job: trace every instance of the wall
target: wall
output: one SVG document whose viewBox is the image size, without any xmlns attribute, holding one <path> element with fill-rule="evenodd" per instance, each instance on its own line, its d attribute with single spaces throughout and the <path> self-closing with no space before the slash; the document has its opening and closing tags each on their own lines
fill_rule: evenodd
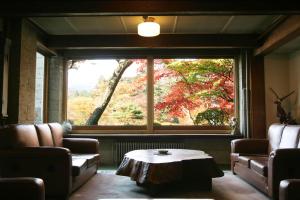
<svg viewBox="0 0 300 200">
<path fill-rule="evenodd" d="M 300 77 L 300 51 L 291 54 L 290 56 L 289 63 L 289 91 L 291 91 L 295 90 L 295 94 L 292 95 L 290 99 L 291 99 L 290 104 L 290 108 L 292 115 L 296 119 L 299 124 L 300 122 Z"/>
<path fill-rule="evenodd" d="M 35 98 L 35 74 L 36 64 L 37 38 L 35 33 L 33 29 L 30 24 L 25 20 L 22 25 L 21 51 L 20 72 L 20 76 L 19 99 L 19 123 L 29 123 L 34 122 L 35 118 L 35 104 L 34 106 Z"/>
<path fill-rule="evenodd" d="M 299 123 L 300 121 L 300 82 L 299 78 L 300 74 L 300 52 L 296 52 L 290 55 L 270 55 L 265 57 L 265 86 L 266 96 L 265 100 L 266 104 L 266 125 L 268 128 L 270 124 L 279 122 L 279 120 L 276 116 L 276 106 L 274 103 L 275 99 L 275 95 L 271 92 L 269 88 L 272 87 L 277 93 L 280 97 L 284 96 L 294 90 L 297 92 L 283 101 L 282 106 L 287 112 L 291 112 L 292 117 L 296 118 Z"/>
<path fill-rule="evenodd" d="M 18 18 L 14 18 L 6 22 L 8 23 L 5 37 L 11 39 L 11 47 L 10 51 L 8 87 L 9 90 L 8 95 L 8 119 L 7 123 L 30 123 L 34 121 L 35 116 L 34 107 L 35 75 L 35 71 L 37 43 L 37 36 L 33 26 L 27 21 L 23 19 Z"/>
<path fill-rule="evenodd" d="M 141 136 L 137 138 L 137 136 L 133 137 L 128 137 L 102 136 L 94 136 L 94 138 L 98 139 L 100 143 L 101 161 L 101 166 L 117 166 L 114 162 L 114 154 L 113 156 L 115 142 L 124 141 L 131 141 L 140 142 L 138 141 L 149 142 L 155 141 L 164 142 L 172 142 L 176 141 L 179 142 L 183 142 L 186 149 L 190 149 L 201 150 L 214 157 L 214 159 L 217 163 L 221 165 L 225 165 L 229 166 L 230 162 L 230 143 L 232 139 L 237 138 L 233 136 L 222 136 L 210 135 L 212 136 L 204 135 L 199 136 L 180 136 L 175 138 L 169 137 L 160 137 L 158 138 L 154 136 Z M 88 136 L 80 135 L 82 136 L 77 136 L 73 134 L 71 137 L 91 137 L 93 136 Z"/>
<path fill-rule="evenodd" d="M 48 121 L 51 122 L 62 122 L 63 120 L 63 113 L 64 109 L 63 108 L 64 104 L 63 95 L 64 87 L 63 89 L 64 83 L 64 77 L 63 70 L 64 72 L 63 63 L 63 58 L 58 56 L 56 56 L 51 58 L 49 62 L 48 89 Z"/>
</svg>

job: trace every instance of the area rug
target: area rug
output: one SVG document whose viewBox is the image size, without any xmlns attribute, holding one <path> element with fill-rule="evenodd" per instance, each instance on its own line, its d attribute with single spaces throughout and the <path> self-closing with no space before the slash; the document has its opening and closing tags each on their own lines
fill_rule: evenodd
<svg viewBox="0 0 300 200">
<path fill-rule="evenodd" d="M 269 198 L 241 179 L 234 175 L 230 171 L 226 171 L 224 177 L 213 179 L 213 187 L 212 191 L 199 191 L 196 186 L 179 187 L 175 186 L 166 187 L 154 192 L 142 187 L 137 186 L 135 182 L 131 181 L 130 178 L 107 173 L 98 173 L 83 186 L 76 191 L 71 195 L 70 200 L 92 200 L 115 199 L 161 199 L 159 198 L 168 199 L 192 199 L 225 200 L 270 200 Z"/>
</svg>

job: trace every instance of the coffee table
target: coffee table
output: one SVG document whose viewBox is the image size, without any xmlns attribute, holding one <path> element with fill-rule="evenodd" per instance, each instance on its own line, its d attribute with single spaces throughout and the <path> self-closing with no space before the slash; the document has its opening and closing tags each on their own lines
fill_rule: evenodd
<svg viewBox="0 0 300 200">
<path fill-rule="evenodd" d="M 197 184 L 197 188 L 205 190 L 211 190 L 212 186 L 212 178 L 221 177 L 225 174 L 219 168 L 212 157 L 202 151 L 185 149 L 168 149 L 168 154 L 162 154 L 158 153 L 158 149 L 148 149 L 146 150 L 136 150 L 126 153 L 116 173 L 117 175 L 128 176 L 139 185 L 159 185 L 177 182 L 181 182 Z"/>
</svg>

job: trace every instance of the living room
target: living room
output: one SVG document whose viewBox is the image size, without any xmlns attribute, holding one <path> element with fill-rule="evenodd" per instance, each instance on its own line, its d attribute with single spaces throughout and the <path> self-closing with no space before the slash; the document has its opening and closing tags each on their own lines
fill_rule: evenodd
<svg viewBox="0 0 300 200">
<path fill-rule="evenodd" d="M 11 1 L 1 5 L 0 12 L 1 54 L 2 100 L 2 123 L 4 127 L 10 124 L 34 124 L 56 122 L 62 124 L 66 131 L 64 137 L 81 139 L 92 138 L 99 141 L 100 163 L 100 171 L 107 168 L 117 169 L 126 152 L 138 149 L 190 149 L 203 151 L 211 156 L 221 169 L 230 170 L 231 141 L 242 138 L 263 139 L 267 138 L 268 130 L 271 124 L 280 122 L 278 115 L 278 106 L 284 109 L 287 115 L 297 122 L 300 118 L 298 96 L 299 87 L 297 75 L 300 62 L 300 44 L 299 5 L 292 3 L 270 3 L 262 4 L 257 1 L 238 2 L 230 1 L 221 3 L 216 1 L 175 1 L 171 4 L 167 1 L 104 1 L 75 2 L 63 1 L 57 2 Z M 171 88 L 164 85 L 162 93 L 158 93 L 158 83 L 179 84 L 174 78 L 164 79 L 175 71 L 166 73 L 166 69 L 159 71 L 163 65 L 177 70 L 180 62 L 192 66 L 193 62 L 202 63 L 201 59 L 214 63 L 218 59 L 231 62 L 234 98 L 227 101 L 224 107 L 228 114 L 224 123 L 203 125 L 198 120 L 196 110 L 184 108 L 181 113 L 166 120 L 166 115 L 158 114 L 168 102 L 159 102 Z M 135 63 L 127 69 L 136 67 L 135 71 L 146 74 L 138 74 L 133 81 L 132 74 L 116 82 L 119 86 L 131 80 L 135 84 L 122 86 L 123 93 L 129 95 L 116 97 L 120 93 L 118 88 L 112 92 L 99 123 L 88 123 L 88 119 L 96 108 L 89 105 L 101 104 L 101 94 L 106 92 L 101 82 L 96 86 L 100 92 L 95 96 L 85 93 L 72 93 L 71 89 L 75 87 L 86 87 L 87 83 L 92 82 L 96 69 L 80 71 L 88 62 L 92 62 L 91 66 L 102 65 L 110 69 L 129 60 Z M 152 37 L 145 37 L 138 35 L 137 26 L 149 17 L 160 25 L 160 35 Z M 78 110 L 73 105 L 81 99 L 82 110 Z M 96 79 L 108 81 L 103 70 L 101 76 Z M 38 78 L 38 65 L 42 66 L 42 76 Z M 289 94 L 280 105 L 275 101 Z M 121 101 L 131 106 L 124 108 L 118 104 Z M 122 108 L 134 115 L 120 113 Z M 215 99 L 210 105 L 218 106 Z M 211 123 L 219 123 L 214 118 Z M 169 96 L 175 99 L 174 92 Z M 113 63 L 103 65 L 104 61 Z M 234 121 L 234 128 L 229 124 Z M 191 96 L 186 101 L 195 98 Z M 192 100 L 193 105 L 198 102 Z"/>
</svg>

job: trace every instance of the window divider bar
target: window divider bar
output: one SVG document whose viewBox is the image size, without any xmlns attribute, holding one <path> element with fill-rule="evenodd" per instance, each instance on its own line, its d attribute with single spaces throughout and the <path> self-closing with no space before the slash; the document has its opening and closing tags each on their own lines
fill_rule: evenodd
<svg viewBox="0 0 300 200">
<path fill-rule="evenodd" d="M 154 115 L 154 61 L 153 57 L 148 57 L 147 60 L 147 132 L 149 133 L 153 133 Z"/>
</svg>

